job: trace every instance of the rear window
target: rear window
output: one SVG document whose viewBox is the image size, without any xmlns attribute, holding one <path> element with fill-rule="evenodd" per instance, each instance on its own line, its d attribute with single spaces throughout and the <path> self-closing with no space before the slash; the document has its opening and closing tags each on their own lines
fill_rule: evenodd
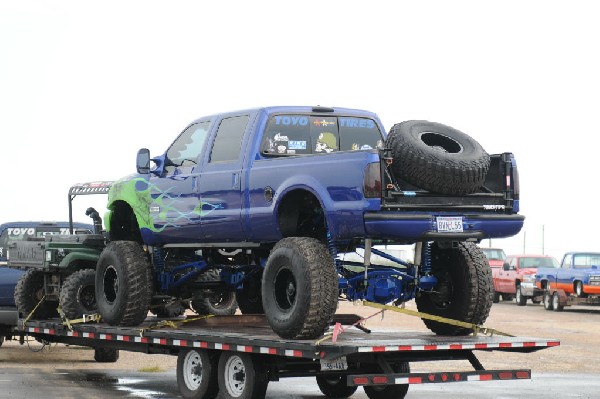
<svg viewBox="0 0 600 399">
<path fill-rule="evenodd" d="M 299 155 L 329 153 L 340 151 L 350 151 L 374 149 L 382 147 L 383 140 L 382 135 L 375 121 L 365 118 L 331 116 L 291 115 L 276 115 L 270 118 L 266 128 L 261 149 L 264 155 Z"/>
</svg>

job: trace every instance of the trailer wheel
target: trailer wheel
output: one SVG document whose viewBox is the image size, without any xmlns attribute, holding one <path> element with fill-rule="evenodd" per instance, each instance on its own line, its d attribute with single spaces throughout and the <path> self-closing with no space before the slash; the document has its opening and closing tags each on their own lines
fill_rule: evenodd
<svg viewBox="0 0 600 399">
<path fill-rule="evenodd" d="M 334 376 L 316 375 L 316 381 L 319 388 L 322 393 L 329 398 L 347 398 L 356 392 L 359 386 L 348 386 L 346 382 L 346 376 Z"/>
<path fill-rule="evenodd" d="M 516 287 L 516 292 L 515 296 L 516 304 L 519 306 L 525 306 L 527 302 L 527 297 L 522 295 L 521 289 L 520 285 Z"/>
<path fill-rule="evenodd" d="M 328 327 L 336 311 L 338 294 L 338 279 L 333 259 L 323 244 L 314 238 L 302 237 L 289 237 L 279 241 L 272 250 L 266 264 L 262 280 L 262 299 L 266 317 L 272 329 L 283 338 L 294 339 L 313 339 L 321 336 Z"/>
<path fill-rule="evenodd" d="M 431 292 L 422 292 L 416 298 L 417 309 L 422 312 L 478 325 L 483 324 L 489 315 L 493 299 L 493 283 L 491 269 L 484 254 L 474 243 L 462 242 L 456 247 L 441 248 L 437 243 L 431 245 L 433 274 L 437 277 L 438 283 Z M 449 335 L 454 336 L 467 335 L 473 331 L 464 327 L 423 319 L 426 326 L 433 332 L 440 335 Z"/>
<path fill-rule="evenodd" d="M 53 301 L 45 300 L 40 303 L 45 294 L 44 285 L 44 273 L 38 270 L 30 269 L 20 277 L 16 285 L 14 293 L 14 298 L 16 306 L 19 312 L 24 318 L 29 316 L 34 309 L 36 309 L 32 317 L 39 319 L 53 318 L 58 317 L 57 306 L 58 308 L 58 301 Z"/>
<path fill-rule="evenodd" d="M 145 320 L 149 309 L 151 296 L 148 270 L 149 263 L 140 244 L 132 241 L 113 241 L 108 244 L 101 254 L 97 264 L 96 277 L 96 299 L 98 306 L 98 310 L 104 321 L 111 325 L 130 326 L 137 326 Z"/>
<path fill-rule="evenodd" d="M 556 291 L 555 291 L 552 296 L 552 306 L 554 311 L 562 311 L 564 308 L 565 307 L 561 304 L 560 299 L 559 293 Z"/>
<path fill-rule="evenodd" d="M 177 381 L 180 393 L 184 398 L 191 399 L 212 399 L 216 397 L 219 391 L 217 373 L 217 356 L 204 350 L 190 349 L 179 351 L 177 362 Z"/>
<path fill-rule="evenodd" d="M 493 303 L 499 303 L 500 301 L 500 294 L 498 292 L 494 291 L 493 296 Z"/>
<path fill-rule="evenodd" d="M 419 120 L 414 120 L 395 124 L 391 129 L 387 138 L 386 147 L 391 148 L 394 158 L 392 166 L 395 176 L 412 184 L 430 191 L 444 194 L 463 195 L 478 191 L 483 185 L 490 163 L 490 157 L 477 141 L 465 134 L 451 127 L 438 123 Z"/>
<path fill-rule="evenodd" d="M 266 372 L 252 355 L 246 353 L 228 352 L 222 352 L 218 365 L 218 378 L 219 394 L 222 399 L 256 399 L 265 397 L 266 392 L 269 380 Z"/>
<path fill-rule="evenodd" d="M 119 358 L 119 349 L 103 348 L 95 348 L 94 354 L 94 358 L 96 362 L 103 363 L 112 363 L 116 362 Z"/>
<path fill-rule="evenodd" d="M 364 390 L 369 399 L 401 399 L 405 397 L 409 388 L 409 384 L 399 384 L 397 385 L 371 386 L 364 386 Z M 410 373 L 410 367 L 408 362 L 402 362 L 391 365 L 394 373 Z"/>
<path fill-rule="evenodd" d="M 549 311 L 552 310 L 553 310 L 553 302 L 551 293 L 549 291 L 545 291 L 544 295 L 543 296 L 543 303 L 544 309 Z"/>
<path fill-rule="evenodd" d="M 92 314 L 97 312 L 97 305 L 95 295 L 95 270 L 91 269 L 84 269 L 75 272 L 67 277 L 60 291 L 59 302 L 62 309 L 67 318 L 72 319 L 80 318 L 85 314 Z"/>
<path fill-rule="evenodd" d="M 257 275 L 253 275 L 244 281 L 242 288 L 236 290 L 236 300 L 241 313 L 244 314 L 265 314 L 262 302 L 261 283 L 261 278 Z"/>
</svg>

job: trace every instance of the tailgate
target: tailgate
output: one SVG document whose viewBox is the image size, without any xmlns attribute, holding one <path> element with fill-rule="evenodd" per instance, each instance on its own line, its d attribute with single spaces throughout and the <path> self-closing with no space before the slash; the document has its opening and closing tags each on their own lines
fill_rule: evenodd
<svg viewBox="0 0 600 399">
<path fill-rule="evenodd" d="M 44 240 L 28 240 L 24 241 L 17 241 L 9 244 L 9 253 L 7 265 L 10 267 L 42 268 L 44 265 L 45 241 Z"/>
</svg>

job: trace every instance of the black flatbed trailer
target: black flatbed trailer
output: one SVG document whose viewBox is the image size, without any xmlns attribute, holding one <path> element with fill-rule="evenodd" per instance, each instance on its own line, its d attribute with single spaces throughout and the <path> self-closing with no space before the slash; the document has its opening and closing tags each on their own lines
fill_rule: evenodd
<svg viewBox="0 0 600 399">
<path fill-rule="evenodd" d="M 97 350 L 117 351 L 122 350 L 156 354 L 178 355 L 177 380 L 182 396 L 188 398 L 214 398 L 220 390 L 221 398 L 264 398 L 268 382 L 287 377 L 315 376 L 322 393 L 329 397 L 348 397 L 361 385 L 370 398 L 403 398 L 411 384 L 527 379 L 532 378 L 530 369 L 498 370 L 486 370 L 474 354 L 478 351 L 519 352 L 528 353 L 560 345 L 560 341 L 537 338 L 477 335 L 453 337 L 436 335 L 427 331 L 370 331 L 366 329 L 347 329 L 333 342 L 332 338 L 321 340 L 286 340 L 273 333 L 264 317 L 259 315 L 218 316 L 201 319 L 196 318 L 180 319 L 169 326 L 162 326 L 156 318 L 149 317 L 144 324 L 136 327 L 116 327 L 101 323 L 84 323 L 67 326 L 60 319 L 44 320 L 20 320 L 14 335 L 30 336 L 41 341 L 93 347 Z M 442 360 L 468 360 L 473 367 L 473 371 L 453 371 L 422 373 L 410 373 L 410 363 Z M 336 317 L 347 322 L 361 319 L 355 315 L 337 315 Z"/>
</svg>

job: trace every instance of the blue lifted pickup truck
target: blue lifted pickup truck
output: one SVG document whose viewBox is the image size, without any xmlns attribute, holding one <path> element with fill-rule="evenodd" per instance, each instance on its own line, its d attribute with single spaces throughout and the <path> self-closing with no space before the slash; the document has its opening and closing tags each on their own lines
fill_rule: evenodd
<svg viewBox="0 0 600 399">
<path fill-rule="evenodd" d="M 103 320 L 116 325 L 135 325 L 143 321 L 153 297 L 160 296 L 179 300 L 206 295 L 224 298 L 235 293 L 241 313 L 264 313 L 274 331 L 285 338 L 313 338 L 323 333 L 335 313 L 338 298 L 400 304 L 415 298 L 421 311 L 479 324 L 487 318 L 492 302 L 492 278 L 486 259 L 475 243 L 483 239 L 512 236 L 520 231 L 525 217 L 519 215 L 519 188 L 516 161 L 511 153 L 489 155 L 473 138 L 449 126 L 427 121 L 407 121 L 394 125 L 387 135 L 377 115 L 368 111 L 340 108 L 298 106 L 257 108 L 202 117 L 189 124 L 164 153 L 151 159 L 148 149 L 138 151 L 137 172 L 118 181 L 111 186 L 105 223 L 110 239 L 99 260 L 96 276 L 96 297 Z M 415 262 L 405 262 L 374 249 L 374 244 L 415 244 Z M 468 334 L 471 330 L 424 319 L 429 329 L 440 334 Z M 369 258 L 372 252 L 387 258 L 394 266 L 372 264 Z M 346 261 L 343 254 L 358 250 L 364 255 L 364 262 Z M 205 276 L 217 270 L 220 283 Z"/>
</svg>

